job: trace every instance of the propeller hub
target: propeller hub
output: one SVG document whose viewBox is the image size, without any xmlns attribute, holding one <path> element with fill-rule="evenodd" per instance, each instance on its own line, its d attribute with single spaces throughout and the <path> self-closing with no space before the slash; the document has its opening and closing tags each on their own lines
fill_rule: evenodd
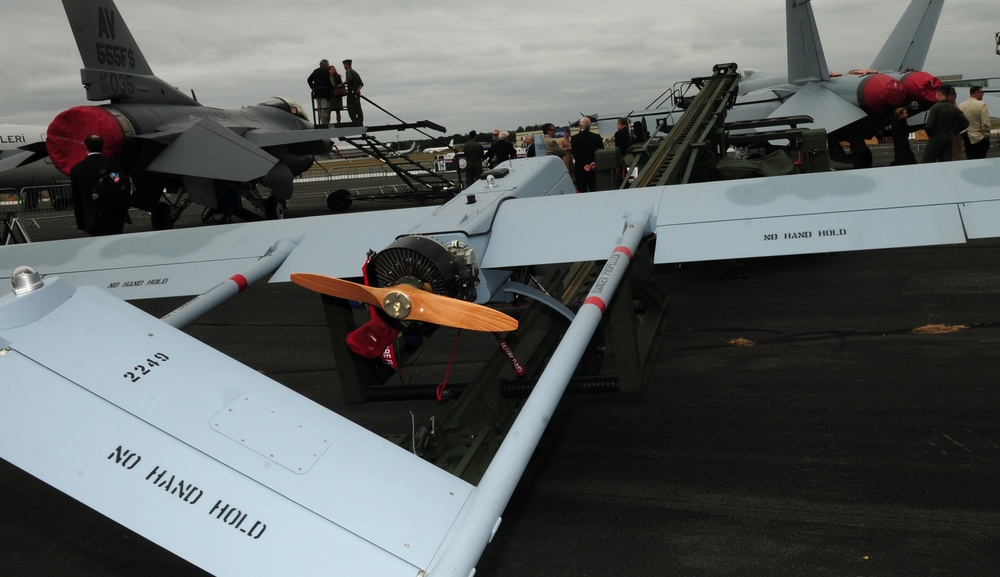
<svg viewBox="0 0 1000 577">
<path fill-rule="evenodd" d="M 383 300 L 383 309 L 388 315 L 394 319 L 399 320 L 405 319 L 411 312 L 412 306 L 410 298 L 404 293 L 397 291 L 393 291 L 386 294 Z"/>
</svg>

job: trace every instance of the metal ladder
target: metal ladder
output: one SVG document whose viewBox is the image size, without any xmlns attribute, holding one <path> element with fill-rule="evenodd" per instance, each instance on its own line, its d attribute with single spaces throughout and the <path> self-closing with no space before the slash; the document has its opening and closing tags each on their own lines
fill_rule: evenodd
<svg viewBox="0 0 1000 577">
<path fill-rule="evenodd" d="M 450 191 L 449 198 L 457 189 L 455 184 L 443 176 L 413 159 L 409 155 L 394 151 L 387 144 L 368 134 L 356 136 L 342 137 L 340 139 L 365 152 L 371 156 L 383 162 L 388 169 L 392 170 L 413 193 L 431 196 L 437 196 Z M 373 128 L 369 127 L 369 133 Z"/>
<path fill-rule="evenodd" d="M 675 103 L 686 111 L 644 163 L 640 154 L 630 170 L 638 169 L 638 176 L 630 182 L 626 180 L 620 188 L 633 188 L 683 183 L 689 181 L 699 161 L 706 153 L 713 152 L 710 147 L 713 142 L 721 144 L 726 110 L 732 106 L 737 95 L 738 79 L 737 67 L 735 63 L 715 65 L 712 76 L 692 79 L 691 84 L 699 88 L 698 94 L 690 99 L 675 92 Z"/>
</svg>

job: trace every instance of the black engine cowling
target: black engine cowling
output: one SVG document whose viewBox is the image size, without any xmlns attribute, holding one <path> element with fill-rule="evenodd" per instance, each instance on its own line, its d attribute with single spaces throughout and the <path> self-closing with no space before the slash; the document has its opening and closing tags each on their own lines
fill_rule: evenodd
<svg viewBox="0 0 1000 577">
<path fill-rule="evenodd" d="M 478 281 L 478 267 L 473 250 L 462 242 L 454 241 L 444 244 L 431 237 L 419 235 L 411 235 L 400 238 L 372 257 L 369 266 L 369 282 L 372 286 L 388 287 L 403 283 L 410 284 L 437 294 L 468 301 L 475 301 Z"/>
</svg>

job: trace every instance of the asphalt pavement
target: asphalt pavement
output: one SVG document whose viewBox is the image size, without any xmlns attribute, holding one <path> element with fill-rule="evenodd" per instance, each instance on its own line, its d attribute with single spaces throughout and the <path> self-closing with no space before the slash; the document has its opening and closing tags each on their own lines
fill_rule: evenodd
<svg viewBox="0 0 1000 577">
<path fill-rule="evenodd" d="M 996 575 L 1000 534 L 1000 382 L 994 374 L 1000 352 L 1000 242 L 981 242 L 968 245 L 746 260 L 725 275 L 706 264 L 659 268 L 655 277 L 671 300 L 671 313 L 647 390 L 640 398 L 607 394 L 566 398 L 546 456 L 532 478 L 513 498 L 497 535 L 480 562 L 476 575 L 498 577 L 551 576 L 597 577 L 794 575 L 799 576 Z M 400 402 L 348 405 L 342 399 L 318 298 L 292 284 L 255 286 L 186 329 L 191 334 L 324 405 L 380 433 L 408 432 L 411 410 L 422 417 L 435 409 L 433 402 Z M 206 573 L 7 464 L 0 463 L 0 576 L 198 576 Z M 153 314 L 164 314 L 182 301 L 167 299 L 138 303 Z M 47 221 L 37 235 L 73 234 L 72 227 Z M 430 364 L 449 354 L 450 340 L 427 355 Z M 476 363 L 480 351 L 469 350 L 459 362 Z"/>
</svg>

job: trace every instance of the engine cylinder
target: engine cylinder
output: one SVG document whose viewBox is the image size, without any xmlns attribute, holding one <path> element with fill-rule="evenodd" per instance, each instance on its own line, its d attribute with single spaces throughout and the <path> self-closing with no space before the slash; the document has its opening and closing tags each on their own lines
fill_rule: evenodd
<svg viewBox="0 0 1000 577">
<path fill-rule="evenodd" d="M 370 276 L 373 286 L 386 287 L 402 283 L 412 284 L 437 294 L 474 302 L 476 296 L 475 286 L 478 282 L 478 267 L 472 250 L 466 245 L 456 242 L 444 244 L 431 237 L 419 235 L 408 235 L 398 239 L 373 257 L 368 269 L 376 271 L 374 276 Z"/>
</svg>

